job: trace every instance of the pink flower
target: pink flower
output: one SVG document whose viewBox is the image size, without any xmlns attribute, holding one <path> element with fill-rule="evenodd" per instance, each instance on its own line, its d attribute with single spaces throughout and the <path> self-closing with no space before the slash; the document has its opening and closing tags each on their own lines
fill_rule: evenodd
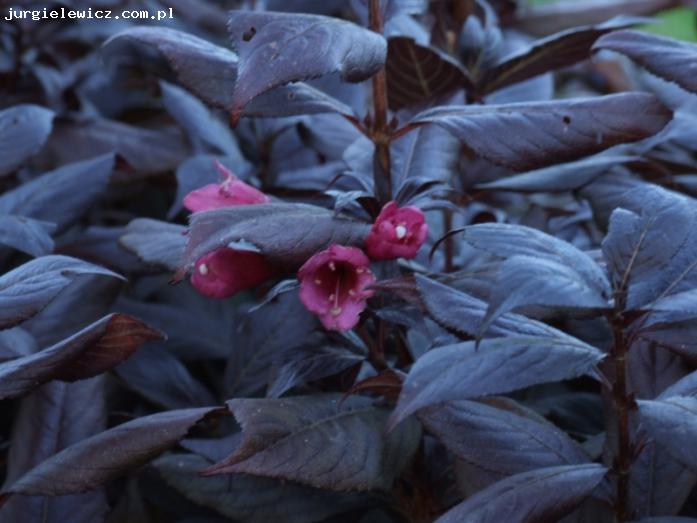
<svg viewBox="0 0 697 523">
<path fill-rule="evenodd" d="M 298 271 L 298 278 L 301 284 L 300 299 L 308 310 L 319 316 L 324 327 L 330 330 L 345 331 L 351 329 L 358 323 L 360 313 L 366 308 L 366 299 L 373 295 L 373 291 L 366 288 L 376 280 L 369 268 L 370 261 L 359 248 L 334 245 L 312 256 Z"/>
<path fill-rule="evenodd" d="M 203 211 L 218 208 L 234 206 L 266 203 L 271 200 L 264 193 L 240 180 L 229 170 L 216 160 L 215 166 L 225 179 L 219 184 L 209 184 L 186 195 L 183 201 L 184 207 L 193 212 Z"/>
<path fill-rule="evenodd" d="M 191 282 L 195 289 L 204 295 L 213 298 L 227 298 L 244 289 L 255 287 L 270 278 L 273 274 L 273 270 L 262 255 L 256 252 L 237 250 L 226 248 L 220 248 L 205 255 L 198 259 L 191 277 Z"/>
<path fill-rule="evenodd" d="M 412 206 L 398 207 L 396 201 L 391 201 L 384 206 L 375 221 L 365 241 L 366 249 L 369 256 L 376 260 L 389 260 L 401 257 L 406 258 L 414 258 L 427 237 L 428 229 L 423 212 L 419 208 Z"/>
</svg>

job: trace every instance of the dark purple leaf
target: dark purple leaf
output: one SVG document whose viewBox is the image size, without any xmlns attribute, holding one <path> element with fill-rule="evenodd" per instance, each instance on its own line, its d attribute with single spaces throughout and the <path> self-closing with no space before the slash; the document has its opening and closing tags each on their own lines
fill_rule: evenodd
<svg viewBox="0 0 697 523">
<path fill-rule="evenodd" d="M 194 378 L 183 364 L 168 352 L 167 344 L 149 344 L 139 349 L 137 353 L 115 368 L 115 373 L 132 389 L 156 405 L 169 409 L 178 409 L 205 406 L 215 404 L 216 400 L 211 393 L 201 382 Z"/>
<path fill-rule="evenodd" d="M 28 105 L 18 105 L 0 111 L 0 178 L 14 171 L 28 159 L 40 150 L 51 132 L 54 112 L 40 106 Z"/>
<path fill-rule="evenodd" d="M 91 262 L 97 265 L 101 265 L 123 274 L 136 274 L 146 272 L 147 268 L 137 257 L 119 244 L 119 239 L 123 235 L 125 227 L 113 227 L 91 226 L 70 237 L 70 240 L 59 243 L 56 250 L 62 254 Z"/>
<path fill-rule="evenodd" d="M 599 37 L 611 31 L 645 22 L 647 20 L 620 16 L 594 26 L 576 27 L 531 43 L 529 48 L 517 52 L 512 56 L 503 58 L 496 66 L 486 71 L 478 81 L 478 90 L 483 93 L 489 93 L 512 84 L 526 80 L 547 72 L 572 65 L 583 60 L 590 58 L 590 51 L 593 44 Z"/>
<path fill-rule="evenodd" d="M 128 358 L 145 342 L 161 338 L 161 334 L 134 318 L 120 314 L 112 314 L 78 332 L 73 336 L 45 350 L 0 364 L 0 399 L 12 398 L 24 395 L 42 384 L 54 379 L 71 382 L 92 377 L 111 369 Z"/>
<path fill-rule="evenodd" d="M 465 293 L 420 275 L 416 274 L 415 279 L 417 292 L 428 314 L 439 324 L 464 336 L 474 337 L 480 332 L 480 328 L 488 306 L 486 303 Z M 518 336 L 539 336 L 564 337 L 563 333 L 541 322 L 536 321 L 517 314 L 507 313 L 494 320 L 485 333 L 485 337 Z"/>
<path fill-rule="evenodd" d="M 35 259 L 5 274 L 0 277 L 0 329 L 11 327 L 35 315 L 45 308 L 62 291 L 77 277 L 81 275 L 98 275 L 121 279 L 119 275 L 100 267 L 72 258 L 64 256 L 51 255 Z"/>
<path fill-rule="evenodd" d="M 644 400 L 638 402 L 641 422 L 648 434 L 653 438 L 674 457 L 694 471 L 697 471 L 697 456 L 692 450 L 692 445 L 697 435 L 697 398 L 689 397 L 674 396 L 669 398 L 654 401 Z"/>
<path fill-rule="evenodd" d="M 117 426 L 69 446 L 41 463 L 22 476 L 0 493 L 0 506 L 13 494 L 55 496 L 85 492 L 93 490 L 133 468 L 141 466 L 172 446 L 185 436 L 193 426 L 218 409 L 214 408 L 197 408 L 163 412 L 135 419 Z"/>
<path fill-rule="evenodd" d="M 146 218 L 137 218 L 129 223 L 119 241 L 122 246 L 137 255 L 143 262 L 172 271 L 176 270 L 182 262 L 185 245 L 187 240 L 183 226 Z"/>
<path fill-rule="evenodd" d="M 420 181 L 424 183 L 435 182 L 448 183 L 456 171 L 458 157 L 460 146 L 456 138 L 436 126 L 426 126 L 417 129 L 391 143 L 392 173 L 392 186 L 400 201 L 407 203 L 404 197 L 404 190 L 411 183 Z"/>
<path fill-rule="evenodd" d="M 29 355 L 38 350 L 38 346 L 32 334 L 26 330 L 20 327 L 15 327 L 11 329 L 0 330 L 0 362 L 9 360 Z"/>
<path fill-rule="evenodd" d="M 560 311 L 599 312 L 610 308 L 607 295 L 602 289 L 592 287 L 580 273 L 560 261 L 527 255 L 514 255 L 504 261 L 501 265 L 495 282 L 488 298 L 489 305 L 481 326 L 479 333 L 484 334 L 492 322 L 503 313 L 532 306 L 543 311 Z"/>
<path fill-rule="evenodd" d="M 12 214 L 56 224 L 55 234 L 61 233 L 78 219 L 107 189 L 114 164 L 114 154 L 106 154 L 91 159 L 69 164 L 42 175 L 0 196 L 0 214 Z"/>
<path fill-rule="evenodd" d="M 505 479 L 472 496 L 437 519 L 435 523 L 499 523 L 503 521 L 510 523 L 537 523 L 557 521 L 578 506 L 598 485 L 607 473 L 607 468 L 597 464 L 578 465 L 549 467 L 529 472 L 524 472 Z"/>
<path fill-rule="evenodd" d="M 317 326 L 317 320 L 304 306 L 300 301 L 297 292 L 287 292 L 251 311 L 245 314 L 240 314 L 234 325 L 224 379 L 226 397 L 244 397 L 256 395 L 270 381 L 274 364 L 280 363 L 287 355 L 299 350 L 306 343 Z"/>
<path fill-rule="evenodd" d="M 231 207 L 198 213 L 191 216 L 189 235 L 179 276 L 184 274 L 202 255 L 234 242 L 242 242 L 253 245 L 270 261 L 283 267 L 297 268 L 313 254 L 333 244 L 350 245 L 361 245 L 368 231 L 368 225 L 342 217 L 337 217 L 330 211 L 320 207 L 300 204 L 272 203 L 256 205 Z"/>
<path fill-rule="evenodd" d="M 578 340 L 568 337 L 509 337 L 483 340 L 477 347 L 473 341 L 433 349 L 417 360 L 411 369 L 403 386 L 398 405 L 391 417 L 390 426 L 394 427 L 411 414 L 425 407 L 449 401 L 469 399 L 490 395 L 505 393 L 537 384 L 573 378 L 586 374 L 594 375 L 595 367 L 605 356 L 601 351 Z"/>
<path fill-rule="evenodd" d="M 13 439 L 8 458 L 8 472 L 5 482 L 7 487 L 24 474 L 59 451 L 92 436 L 105 429 L 103 390 L 104 385 L 101 379 L 96 378 L 72 384 L 56 382 L 46 384 L 22 401 L 13 429 Z M 91 523 L 102 520 L 108 509 L 105 493 L 99 489 L 92 492 L 52 498 L 37 496 L 16 496 L 10 499 L 0 512 L 0 521 L 6 523 L 24 521 L 42 521 L 48 523 Z"/>
<path fill-rule="evenodd" d="M 312 381 L 332 376 L 360 363 L 365 360 L 365 356 L 350 351 L 341 347 L 329 346 L 319 346 L 321 347 L 306 348 L 300 347 L 287 352 L 286 361 L 280 367 L 267 393 L 268 397 L 277 398 L 296 386 Z"/>
<path fill-rule="evenodd" d="M 21 216 L 11 215 L 0 215 L 0 243 L 35 257 L 46 255 L 52 251 L 54 246 L 50 233 L 55 229 L 55 225 L 51 223 L 35 220 Z"/>
<path fill-rule="evenodd" d="M 272 12 L 233 11 L 230 16 L 228 26 L 234 47 L 239 56 L 237 79 L 230 107 L 234 118 L 240 115 L 245 106 L 257 96 L 275 87 L 320 76 L 337 73 L 346 81 L 355 82 L 365 80 L 377 72 L 384 64 L 386 55 L 386 42 L 381 36 L 349 22 L 323 16 Z"/>
<path fill-rule="evenodd" d="M 466 227 L 461 231 L 465 241 L 477 249 L 485 251 L 495 256 L 506 259 L 516 256 L 539 257 L 567 267 L 579 275 L 589 288 L 594 290 L 600 295 L 607 295 L 610 291 L 610 287 L 604 272 L 590 256 L 571 244 L 555 237 L 533 228 L 519 225 L 496 223 L 486 223 Z"/>
<path fill-rule="evenodd" d="M 655 300 L 692 288 L 697 280 L 697 215 L 694 208 L 694 200 L 683 197 L 656 187 L 646 186 L 630 191 L 623 196 L 622 207 L 612 212 L 608 233 L 602 243 L 602 248 L 615 288 L 627 290 L 627 307 L 633 309 L 643 307 Z"/>
<path fill-rule="evenodd" d="M 420 410 L 418 417 L 427 430 L 435 435 L 453 454 L 471 464 L 485 469 L 499 478 L 540 468 L 588 463 L 589 459 L 581 447 L 563 432 L 540 416 L 505 398 L 492 398 L 487 401 L 456 401 Z"/>
<path fill-rule="evenodd" d="M 265 92 L 256 97 L 244 107 L 241 116 L 246 117 L 287 117 L 301 115 L 332 113 L 337 113 L 352 119 L 357 119 L 353 109 L 335 98 L 305 83 L 299 82 L 280 86 Z"/>
<path fill-rule="evenodd" d="M 162 95 L 162 101 L 166 109 L 184 130 L 197 151 L 204 152 L 218 153 L 234 158 L 237 164 L 243 163 L 244 159 L 234 136 L 226 125 L 219 119 L 215 117 L 203 103 L 182 88 L 161 80 L 159 84 Z"/>
<path fill-rule="evenodd" d="M 79 159 L 88 159 L 98 154 L 117 153 L 138 173 L 144 175 L 155 174 L 172 170 L 185 158 L 190 148 L 181 132 L 177 127 L 170 125 L 152 129 L 141 126 L 136 126 L 112 120 L 91 118 L 77 120 L 57 121 L 53 132 L 44 150 L 44 155 L 54 162 L 65 163 Z"/>
<path fill-rule="evenodd" d="M 606 35 L 596 42 L 593 48 L 595 52 L 604 49 L 618 52 L 627 56 L 657 76 L 676 83 L 690 92 L 697 93 L 697 45 L 679 40 L 637 31 L 623 30 Z"/>
<path fill-rule="evenodd" d="M 629 493 L 631 505 L 636 513 L 635 517 L 677 513 L 685 503 L 697 481 L 697 476 L 671 455 L 666 449 L 650 439 L 645 430 L 638 430 L 636 438 L 643 442 L 641 451 L 633 463 L 630 472 L 630 480 Z"/>
<path fill-rule="evenodd" d="M 481 106 L 450 106 L 438 107 L 424 111 L 413 118 L 412 124 L 434 123 L 444 128 L 461 140 L 475 153 L 492 162 L 519 171 L 534 169 L 548 165 L 577 159 L 590 154 L 596 153 L 618 144 L 634 142 L 656 134 L 665 127 L 672 117 L 672 112 L 665 107 L 652 95 L 641 93 L 626 93 L 595 98 L 584 98 L 545 102 Z"/>
<path fill-rule="evenodd" d="M 663 391 L 658 397 L 658 399 L 666 399 L 675 396 L 690 396 L 697 397 L 697 371 L 694 371 L 674 383 Z"/>
<path fill-rule="evenodd" d="M 341 401 L 339 395 L 316 395 L 277 399 L 233 399 L 228 402 L 229 408 L 243 429 L 243 441 L 231 456 L 207 470 L 206 474 L 248 473 L 258 476 L 286 479 L 333 491 L 356 490 L 389 489 L 395 479 L 410 460 L 420 440 L 420 429 L 417 423 L 409 423 L 385 437 L 384 433 L 388 412 L 373 406 L 369 400 L 353 396 Z"/>
<path fill-rule="evenodd" d="M 628 156 L 612 156 L 602 155 L 566 164 L 556 165 L 478 185 L 477 188 L 483 189 L 522 192 L 562 192 L 575 190 L 587 184 L 616 166 L 632 162 L 640 161 L 640 157 Z"/>
<path fill-rule="evenodd" d="M 571 2 L 553 3 L 531 6 L 519 11 L 519 15 L 515 21 L 515 26 L 525 32 L 541 36 L 565 30 L 580 25 L 589 25 L 602 23 L 611 18 L 620 15 L 647 16 L 680 4 L 677 0 L 595 0 L 590 4 Z"/>
<path fill-rule="evenodd" d="M 399 36 L 388 39 L 387 61 L 385 65 L 389 108 L 395 111 L 407 107 L 419 107 L 451 94 L 456 90 L 471 87 L 471 80 L 465 70 L 455 59 L 436 49 L 418 44 L 411 38 Z"/>
<path fill-rule="evenodd" d="M 208 104 L 227 109 L 232 108 L 232 97 L 237 76 L 238 59 L 235 53 L 223 47 L 217 46 L 185 32 L 163 27 L 154 27 L 140 26 L 127 29 L 115 35 L 105 42 L 103 47 L 107 56 L 118 55 L 124 47 L 134 46 L 154 46 L 165 58 L 184 86 Z"/>
<path fill-rule="evenodd" d="M 323 520 L 335 514 L 355 509 L 370 501 L 365 494 L 353 493 L 342 494 L 323 491 L 291 482 L 240 474 L 212 477 L 201 477 L 200 472 L 211 465 L 203 457 L 195 455 L 168 455 L 156 459 L 154 465 L 167 482 L 184 496 L 200 505 L 212 508 L 227 517 L 251 523 L 265 523 L 269 521 L 288 523 L 310 523 Z"/>
</svg>

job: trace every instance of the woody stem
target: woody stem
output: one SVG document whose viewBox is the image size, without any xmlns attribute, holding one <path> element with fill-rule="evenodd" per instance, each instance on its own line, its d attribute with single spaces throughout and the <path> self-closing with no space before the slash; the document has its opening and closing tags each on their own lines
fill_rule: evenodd
<svg viewBox="0 0 697 523">
<path fill-rule="evenodd" d="M 375 195 L 383 203 L 389 201 L 392 197 L 390 146 L 391 134 L 387 120 L 388 110 L 387 86 L 385 68 L 383 67 L 372 77 L 372 92 L 374 113 L 370 134 L 375 146 L 374 165 L 374 173 Z M 369 0 L 369 19 L 370 29 L 382 35 L 384 19 L 381 12 L 379 0 Z"/>
</svg>

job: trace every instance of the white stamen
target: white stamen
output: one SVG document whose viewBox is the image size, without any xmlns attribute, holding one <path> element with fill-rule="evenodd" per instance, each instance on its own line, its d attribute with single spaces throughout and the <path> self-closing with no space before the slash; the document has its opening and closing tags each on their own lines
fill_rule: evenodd
<svg viewBox="0 0 697 523">
<path fill-rule="evenodd" d="M 336 266 L 334 262 L 332 261 L 330 261 L 329 264 L 328 264 L 331 271 L 335 271 L 336 270 Z"/>
<path fill-rule="evenodd" d="M 337 316 L 341 314 L 342 312 L 342 308 L 337 306 L 338 307 L 333 307 L 330 311 L 331 315 L 333 316 Z"/>
<path fill-rule="evenodd" d="M 335 294 L 330 294 L 328 299 L 330 302 L 335 300 L 336 296 Z"/>
<path fill-rule="evenodd" d="M 364 271 L 364 269 L 359 267 L 360 268 L 356 268 L 356 273 L 358 274 L 362 274 Z"/>
<path fill-rule="evenodd" d="M 402 224 L 400 224 L 396 226 L 395 230 L 396 236 L 398 239 L 402 239 L 407 235 L 407 231 L 406 227 Z"/>
<path fill-rule="evenodd" d="M 198 270 L 201 275 L 205 276 L 209 273 L 207 265 L 205 263 L 199 265 Z"/>
<path fill-rule="evenodd" d="M 353 297 L 354 296 L 356 295 L 356 292 L 352 289 L 351 288 L 348 292 L 349 295 Z"/>
<path fill-rule="evenodd" d="M 322 284 L 322 280 L 318 279 L 315 279 L 314 282 L 315 284 L 320 285 Z"/>
</svg>

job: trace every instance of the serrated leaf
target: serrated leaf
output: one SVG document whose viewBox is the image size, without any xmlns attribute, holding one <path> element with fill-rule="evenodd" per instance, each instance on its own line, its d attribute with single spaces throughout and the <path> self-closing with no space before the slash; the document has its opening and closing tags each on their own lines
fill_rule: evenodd
<svg viewBox="0 0 697 523">
<path fill-rule="evenodd" d="M 253 245 L 271 262 L 284 267 L 298 267 L 313 254 L 333 244 L 348 245 L 360 245 L 368 231 L 368 225 L 342 217 L 337 217 L 330 211 L 320 207 L 302 204 L 272 203 L 219 209 L 193 214 L 190 220 L 190 230 L 179 275 L 190 268 L 202 255 L 234 242 L 243 242 Z M 291 222 L 294 227 L 287 227 Z"/>
<path fill-rule="evenodd" d="M 239 474 L 214 477 L 201 477 L 200 472 L 211 464 L 203 458 L 196 455 L 168 455 L 156 459 L 154 465 L 167 482 L 183 495 L 200 505 L 212 508 L 221 514 L 234 519 L 252 523 L 264 523 L 271 521 L 282 523 L 310 523 L 322 520 L 336 514 L 356 508 L 370 501 L 364 494 L 349 493 L 341 494 L 324 491 L 290 482 Z"/>
<path fill-rule="evenodd" d="M 476 248 L 505 259 L 515 256 L 541 257 L 568 267 L 581 276 L 590 288 L 595 290 L 601 295 L 606 295 L 610 293 L 610 287 L 605 273 L 591 257 L 573 245 L 560 239 L 533 228 L 519 225 L 496 223 L 488 223 L 465 227 L 461 230 L 464 240 Z"/>
<path fill-rule="evenodd" d="M 640 157 L 628 156 L 612 156 L 602 155 L 565 164 L 552 166 L 478 185 L 476 187 L 480 189 L 513 191 L 520 192 L 561 192 L 575 190 L 587 184 L 616 166 L 631 162 L 639 161 Z"/>
<path fill-rule="evenodd" d="M 365 80 L 377 72 L 384 65 L 386 54 L 386 43 L 382 36 L 351 23 L 337 19 L 315 15 L 290 14 L 274 12 L 232 11 L 228 23 L 228 28 L 239 59 L 235 89 L 232 95 L 230 108 L 234 119 L 252 99 L 266 91 L 290 82 L 300 81 L 337 72 L 345 81 L 354 82 Z"/>
<path fill-rule="evenodd" d="M 213 408 L 198 408 L 163 412 L 139 418 L 122 424 L 71 445 L 44 461 L 29 471 L 0 493 L 0 507 L 12 494 L 56 496 L 90 491 L 121 475 L 131 469 L 143 465 L 175 444 L 186 435 L 191 428 L 217 409 Z"/>
<path fill-rule="evenodd" d="M 388 436 L 383 435 L 388 411 L 374 407 L 369 400 L 352 396 L 341 402 L 339 395 L 318 395 L 276 399 L 233 399 L 228 402 L 229 408 L 243 429 L 243 441 L 232 455 L 209 469 L 205 474 L 220 474 L 241 473 L 296 481 L 316 487 L 337 491 L 356 490 L 388 489 L 410 459 L 420 440 L 420 429 L 417 423 L 410 423 Z"/>
<path fill-rule="evenodd" d="M 697 45 L 679 40 L 637 31 L 624 30 L 611 33 L 598 40 L 593 47 L 594 52 L 603 49 L 622 53 L 654 74 L 669 81 L 674 82 L 690 92 L 697 93 Z"/>
<path fill-rule="evenodd" d="M 185 227 L 147 218 L 137 218 L 129 223 L 119 241 L 122 246 L 137 255 L 143 262 L 173 271 L 181 264 L 186 243 Z"/>
<path fill-rule="evenodd" d="M 399 36 L 388 39 L 387 59 L 385 66 L 389 108 L 394 111 L 407 107 L 421 106 L 452 93 L 457 90 L 471 86 L 471 80 L 462 66 L 454 59 L 435 48 L 421 45 L 409 37 Z"/>
<path fill-rule="evenodd" d="M 232 96 L 237 76 L 238 59 L 236 54 L 230 50 L 213 44 L 185 32 L 163 27 L 138 26 L 120 32 L 108 39 L 102 47 L 107 56 L 117 55 L 123 46 L 136 45 L 154 46 L 165 58 L 185 87 L 209 104 L 227 109 L 232 106 Z"/>
<path fill-rule="evenodd" d="M 500 266 L 496 281 L 491 290 L 488 300 L 489 305 L 479 332 L 484 333 L 494 319 L 506 312 L 530 306 L 540 307 L 547 311 L 590 311 L 599 312 L 610 307 L 608 301 L 600 289 L 591 287 L 581 275 L 567 265 L 555 260 L 540 258 L 539 256 L 515 255 L 504 261 Z"/>
<path fill-rule="evenodd" d="M 600 37 L 608 32 L 646 22 L 646 19 L 640 19 L 623 16 L 619 16 L 597 25 L 585 26 L 572 28 L 531 43 L 528 48 L 509 57 L 505 57 L 494 67 L 486 71 L 478 82 L 478 89 L 484 93 L 490 93 L 502 88 L 560 68 L 567 67 L 590 57 L 590 50 L 594 42 Z"/>
<path fill-rule="evenodd" d="M 0 399 L 12 398 L 24 395 L 42 384 L 54 379 L 71 382 L 92 377 L 107 371 L 127 359 L 145 342 L 161 338 L 161 334 L 134 318 L 120 314 L 111 314 L 59 343 L 37 353 L 12 360 L 0 364 Z"/>
<path fill-rule="evenodd" d="M 245 106 L 241 114 L 244 117 L 287 117 L 301 115 L 332 113 L 337 113 L 352 119 L 356 117 L 353 109 L 335 98 L 303 82 L 299 82 L 280 86 L 265 92 L 256 97 Z"/>
<path fill-rule="evenodd" d="M 697 456 L 692 450 L 692 445 L 697 437 L 697 398 L 689 397 L 675 396 L 659 400 L 644 400 L 638 401 L 640 418 L 648 434 L 652 437 L 674 457 L 694 471 L 697 471 Z"/>
<path fill-rule="evenodd" d="M 390 420 L 390 426 L 394 427 L 411 414 L 425 407 L 449 401 L 469 399 L 490 395 L 505 393 L 542 383 L 562 380 L 595 373 L 594 368 L 605 356 L 601 351 L 574 338 L 530 337 L 485 338 L 477 347 L 473 341 L 433 349 L 417 360 L 411 369 L 403 386 L 397 406 Z"/>
<path fill-rule="evenodd" d="M 483 106 L 447 106 L 430 109 L 415 116 L 410 122 L 415 125 L 431 123 L 439 125 L 464 142 L 473 152 L 489 161 L 519 171 L 534 169 L 552 164 L 575 160 L 587 155 L 599 152 L 615 145 L 634 142 L 656 134 L 672 119 L 672 112 L 666 108 L 652 95 L 641 93 L 626 93 L 593 98 L 584 98 L 555 101 Z"/>
<path fill-rule="evenodd" d="M 35 105 L 21 104 L 0 111 L 0 178 L 14 171 L 33 155 L 38 152 L 45 142 L 51 132 L 54 113 L 48 109 Z"/>
<path fill-rule="evenodd" d="M 61 291 L 71 284 L 74 279 L 81 275 L 99 275 L 122 279 L 119 275 L 101 267 L 67 256 L 51 255 L 35 259 L 5 274 L 0 277 L 0 329 L 11 327 L 20 323 L 37 314 L 56 298 Z"/>
<path fill-rule="evenodd" d="M 294 387 L 309 382 L 337 374 L 360 363 L 365 360 L 365 356 L 351 352 L 340 347 L 326 346 L 312 348 L 300 347 L 288 352 L 285 362 L 280 367 L 267 393 L 268 397 L 278 398 Z"/>
<path fill-rule="evenodd" d="M 466 336 L 475 337 L 480 331 L 481 323 L 486 313 L 488 305 L 484 302 L 465 293 L 415 273 L 416 288 L 427 312 L 436 322 L 445 327 Z M 538 336 L 565 337 L 564 333 L 545 324 L 514 313 L 506 313 L 495 319 L 483 334 L 487 337 L 516 336 Z"/>
<path fill-rule="evenodd" d="M 603 479 L 607 472 L 606 468 L 597 464 L 587 464 L 544 468 L 515 475 L 496 483 L 472 496 L 437 519 L 435 523 L 499 523 L 503 521 L 510 523 L 527 523 L 551 521 L 557 521 L 577 507 Z"/>
<path fill-rule="evenodd" d="M 618 208 L 612 213 L 607 235 L 602 243 L 602 248 L 615 288 L 627 291 L 627 308 L 634 309 L 642 307 L 653 301 L 691 288 L 697 280 L 697 213 L 694 209 L 694 201 L 656 187 L 644 186 L 628 192 L 623 198 L 622 206 L 629 204 L 626 208 Z"/>
<path fill-rule="evenodd" d="M 464 401 L 454 401 L 421 410 L 418 415 L 425 428 L 436 436 L 453 454 L 469 463 L 486 470 L 500 479 L 506 476 L 546 467 L 589 463 L 589 459 L 581 447 L 562 431 L 541 417 L 505 398 L 493 398 L 486 402 Z"/>
</svg>

